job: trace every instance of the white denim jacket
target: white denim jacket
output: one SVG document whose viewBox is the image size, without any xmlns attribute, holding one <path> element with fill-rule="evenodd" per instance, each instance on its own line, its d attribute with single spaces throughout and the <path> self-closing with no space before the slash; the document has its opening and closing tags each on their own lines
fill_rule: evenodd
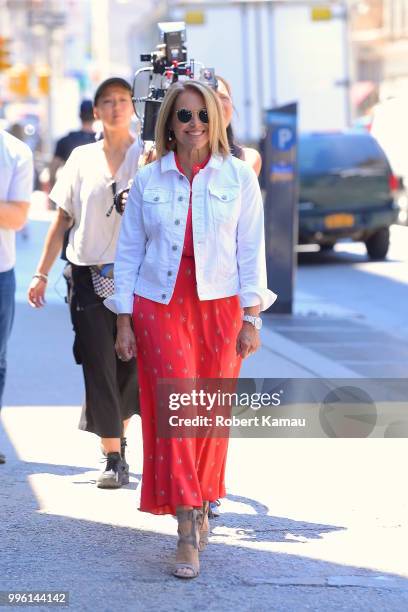
<svg viewBox="0 0 408 612">
<path fill-rule="evenodd" d="M 244 162 L 231 156 L 225 158 L 213 155 L 207 164 L 195 177 L 192 184 L 192 210 L 194 253 L 198 295 L 200 300 L 208 300 L 239 295 L 241 307 L 261 305 L 261 310 L 267 309 L 278 297 L 267 288 L 264 233 L 264 218 L 261 194 L 255 172 Z M 165 304 L 169 303 L 172 297 L 182 254 L 190 194 L 190 181 L 177 169 L 174 153 L 170 153 L 138 171 L 130 191 L 121 226 L 114 267 L 115 293 L 104 302 L 109 309 L 117 313 L 132 313 L 134 294 Z"/>
</svg>

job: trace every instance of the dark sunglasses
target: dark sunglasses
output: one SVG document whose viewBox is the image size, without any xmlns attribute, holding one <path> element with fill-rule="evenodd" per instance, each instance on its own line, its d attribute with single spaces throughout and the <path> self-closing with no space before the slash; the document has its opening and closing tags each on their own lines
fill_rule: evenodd
<svg viewBox="0 0 408 612">
<path fill-rule="evenodd" d="M 177 118 L 180 122 L 185 124 L 189 123 L 192 119 L 193 115 L 193 111 L 183 108 L 176 111 Z M 202 123 L 208 124 L 209 120 L 208 118 L 208 114 L 206 109 L 201 109 L 198 113 L 195 111 L 199 118 Z"/>
</svg>

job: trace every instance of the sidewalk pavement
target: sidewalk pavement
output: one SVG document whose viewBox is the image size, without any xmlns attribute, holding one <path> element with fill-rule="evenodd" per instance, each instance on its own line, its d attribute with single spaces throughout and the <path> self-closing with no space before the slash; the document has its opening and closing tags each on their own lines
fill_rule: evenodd
<svg viewBox="0 0 408 612">
<path fill-rule="evenodd" d="M 138 486 L 141 477 L 142 459 L 140 420 L 135 418 L 128 431 L 131 484 L 115 492 L 96 489 L 98 446 L 97 439 L 76 429 L 83 392 L 80 368 L 74 365 L 70 352 L 72 337 L 66 306 L 56 292 L 52 290 L 47 307 L 38 313 L 24 304 L 24 291 L 33 269 L 45 229 L 43 221 L 31 222 L 29 239 L 19 239 L 19 283 L 16 321 L 10 346 L 8 379 L 0 433 L 0 449 L 7 454 L 8 462 L 0 468 L 2 486 L 0 490 L 2 559 L 0 590 L 70 591 L 70 609 L 85 611 L 191 610 L 201 608 L 220 611 L 257 609 L 282 612 L 348 610 L 355 612 L 373 610 L 399 611 L 408 608 L 408 587 L 406 557 L 408 498 L 397 467 L 407 461 L 405 439 L 231 439 L 227 475 L 228 496 L 222 503 L 222 516 L 214 521 L 211 544 L 202 556 L 201 576 L 193 582 L 177 581 L 170 573 L 176 538 L 176 525 L 172 517 L 155 517 L 138 512 Z M 304 311 L 292 317 L 266 316 L 262 350 L 245 362 L 241 376 L 262 378 L 354 378 L 365 375 L 361 368 L 371 363 L 373 332 L 357 318 L 326 303 L 324 312 L 311 314 Z M 351 368 L 344 354 L 333 349 L 345 341 L 345 331 L 366 335 L 352 349 L 359 357 Z M 396 349 L 406 361 L 403 342 Z M 58 280 L 57 270 L 49 286 Z"/>
</svg>

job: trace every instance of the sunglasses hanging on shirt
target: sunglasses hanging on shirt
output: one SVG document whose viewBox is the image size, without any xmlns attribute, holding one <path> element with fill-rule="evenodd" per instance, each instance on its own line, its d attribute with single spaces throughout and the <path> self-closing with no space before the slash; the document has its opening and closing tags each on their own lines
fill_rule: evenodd
<svg viewBox="0 0 408 612">
<path fill-rule="evenodd" d="M 115 198 L 117 189 L 116 184 L 116 182 L 113 182 L 111 185 L 113 196 L 113 202 L 112 204 L 106 213 L 106 217 L 109 217 L 111 214 L 115 206 Z"/>
<path fill-rule="evenodd" d="M 193 115 L 193 111 L 183 108 L 176 111 L 177 118 L 180 122 L 185 124 L 189 123 L 192 119 Z M 196 115 L 198 115 L 199 120 L 203 123 L 208 124 L 208 114 L 206 109 L 202 109 L 199 111 L 194 111 Z"/>
</svg>

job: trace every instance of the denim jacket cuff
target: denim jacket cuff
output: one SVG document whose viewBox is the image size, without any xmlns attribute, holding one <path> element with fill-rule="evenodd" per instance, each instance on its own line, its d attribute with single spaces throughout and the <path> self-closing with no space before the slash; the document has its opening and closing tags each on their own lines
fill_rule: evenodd
<svg viewBox="0 0 408 612">
<path fill-rule="evenodd" d="M 239 293 L 240 303 L 242 308 L 260 305 L 260 310 L 263 311 L 267 310 L 277 299 L 277 294 L 266 288 L 250 287 L 246 289 L 242 289 Z"/>
<path fill-rule="evenodd" d="M 103 303 L 108 309 L 117 314 L 132 314 L 133 310 L 133 295 L 113 294 L 113 295 L 105 299 Z"/>
</svg>

